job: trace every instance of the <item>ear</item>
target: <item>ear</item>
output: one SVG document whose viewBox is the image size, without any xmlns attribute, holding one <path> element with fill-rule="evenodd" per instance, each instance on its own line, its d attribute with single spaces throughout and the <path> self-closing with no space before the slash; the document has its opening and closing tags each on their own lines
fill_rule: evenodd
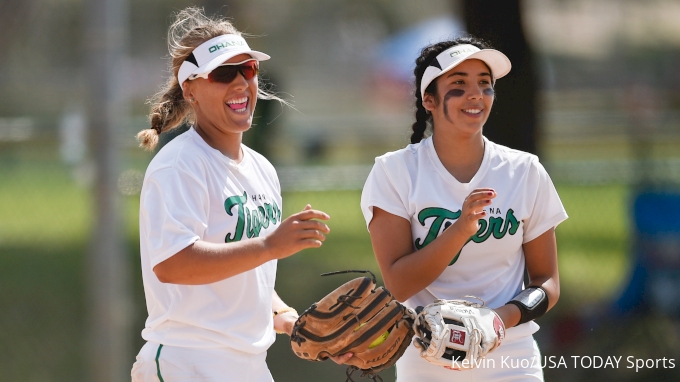
<svg viewBox="0 0 680 382">
<path fill-rule="evenodd" d="M 425 109 L 431 113 L 434 111 L 436 104 L 435 100 L 435 96 L 431 94 L 426 92 L 423 97 L 423 99 L 422 104 Z"/>
<path fill-rule="evenodd" d="M 183 97 L 187 102 L 192 103 L 194 102 L 195 98 L 194 93 L 192 87 L 192 82 L 190 81 L 185 81 L 183 85 Z"/>
</svg>

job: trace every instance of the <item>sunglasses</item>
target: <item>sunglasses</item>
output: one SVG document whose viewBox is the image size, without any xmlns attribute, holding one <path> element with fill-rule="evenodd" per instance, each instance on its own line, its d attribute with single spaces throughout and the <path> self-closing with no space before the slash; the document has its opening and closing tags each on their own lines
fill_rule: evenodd
<svg viewBox="0 0 680 382">
<path fill-rule="evenodd" d="M 210 82 L 229 83 L 235 79 L 240 72 L 246 80 L 250 80 L 258 74 L 259 68 L 257 60 L 250 59 L 245 61 L 237 63 L 230 63 L 219 66 L 209 73 L 206 77 Z"/>
</svg>

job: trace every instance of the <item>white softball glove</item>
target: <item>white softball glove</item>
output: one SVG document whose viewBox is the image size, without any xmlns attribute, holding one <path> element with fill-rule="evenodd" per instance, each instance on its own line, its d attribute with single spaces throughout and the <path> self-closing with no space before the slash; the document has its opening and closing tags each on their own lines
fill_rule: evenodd
<svg viewBox="0 0 680 382">
<path fill-rule="evenodd" d="M 429 362 L 451 369 L 460 370 L 472 369 L 480 365 L 482 359 L 490 352 L 497 348 L 505 337 L 505 327 L 503 322 L 494 310 L 484 307 L 484 301 L 480 304 L 465 300 L 438 300 L 423 308 L 419 307 L 415 310 L 419 313 L 413 325 L 415 335 L 412 343 L 419 349 L 422 357 Z"/>
</svg>

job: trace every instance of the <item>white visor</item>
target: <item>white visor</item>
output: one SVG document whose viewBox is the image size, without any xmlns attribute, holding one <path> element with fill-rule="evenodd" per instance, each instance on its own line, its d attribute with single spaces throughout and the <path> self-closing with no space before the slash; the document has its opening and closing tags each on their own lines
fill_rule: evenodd
<svg viewBox="0 0 680 382">
<path fill-rule="evenodd" d="M 464 44 L 454 46 L 439 54 L 429 65 L 426 69 L 422 77 L 420 89 L 421 97 L 424 97 L 425 90 L 436 78 L 449 71 L 464 61 L 470 59 L 478 59 L 486 63 L 491 71 L 493 81 L 504 76 L 509 73 L 511 66 L 510 60 L 501 52 L 493 49 L 480 49 L 473 45 Z"/>
<path fill-rule="evenodd" d="M 181 88 L 186 80 L 192 80 L 201 75 L 209 73 L 229 59 L 240 54 L 247 54 L 259 61 L 269 60 L 270 56 L 258 51 L 251 50 L 243 37 L 232 34 L 226 34 L 211 39 L 203 43 L 194 49 L 191 54 L 181 65 L 178 72 L 178 81 Z"/>
</svg>

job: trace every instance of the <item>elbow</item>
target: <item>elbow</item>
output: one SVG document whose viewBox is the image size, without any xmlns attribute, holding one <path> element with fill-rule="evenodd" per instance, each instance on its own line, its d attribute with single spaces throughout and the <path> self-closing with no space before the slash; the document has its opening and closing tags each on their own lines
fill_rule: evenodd
<svg viewBox="0 0 680 382">
<path fill-rule="evenodd" d="M 550 306 L 551 304 L 550 308 L 554 307 L 554 306 L 558 301 L 560 297 L 560 290 L 559 283 L 557 283 L 551 294 L 550 299 Z"/>
<path fill-rule="evenodd" d="M 165 266 L 164 267 L 164 263 L 161 263 L 152 269 L 157 278 L 161 283 L 171 283 L 173 282 L 173 278 L 167 268 L 169 267 Z"/>
<path fill-rule="evenodd" d="M 398 302 L 403 303 L 409 298 L 412 296 L 405 293 L 395 293 L 397 294 L 393 294 L 393 296 Z"/>
<path fill-rule="evenodd" d="M 186 259 L 191 255 L 190 251 L 194 248 L 192 244 L 184 249 L 178 252 L 174 255 L 161 262 L 154 267 L 153 271 L 157 278 L 161 283 L 176 284 L 184 284 L 192 280 L 189 276 L 191 268 L 191 262 Z"/>
<path fill-rule="evenodd" d="M 402 303 L 412 296 L 413 294 L 405 290 L 404 286 L 392 281 L 385 280 L 385 287 L 390 293 L 398 302 Z"/>
<path fill-rule="evenodd" d="M 170 261 L 172 258 L 160 263 L 153 268 L 153 271 L 157 278 L 161 283 L 168 284 L 183 284 L 182 273 L 178 273 L 178 268 Z"/>
</svg>

